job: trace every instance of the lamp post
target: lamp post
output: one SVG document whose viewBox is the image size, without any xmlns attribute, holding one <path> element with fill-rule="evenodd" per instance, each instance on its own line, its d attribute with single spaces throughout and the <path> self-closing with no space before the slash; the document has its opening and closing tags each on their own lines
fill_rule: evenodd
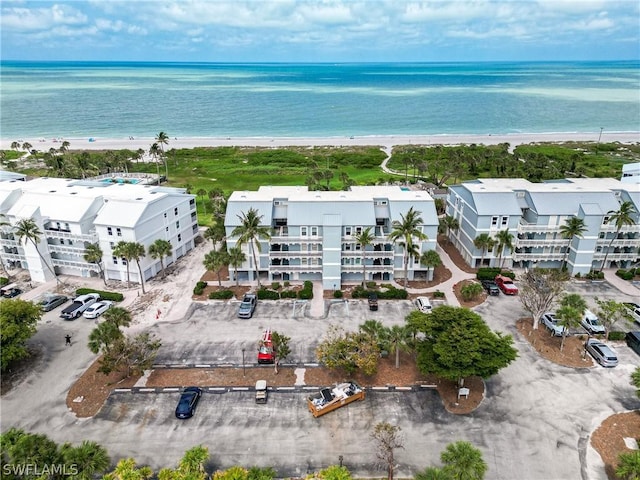
<svg viewBox="0 0 640 480">
<path fill-rule="evenodd" d="M 242 359 L 243 377 L 244 377 L 246 372 L 245 367 L 245 348 L 242 348 Z"/>
</svg>

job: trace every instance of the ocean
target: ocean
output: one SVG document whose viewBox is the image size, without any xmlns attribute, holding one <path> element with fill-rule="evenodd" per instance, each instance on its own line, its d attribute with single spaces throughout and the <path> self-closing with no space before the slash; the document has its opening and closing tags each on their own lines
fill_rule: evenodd
<svg viewBox="0 0 640 480">
<path fill-rule="evenodd" d="M 539 133 L 557 132 L 640 131 L 640 62 L 578 62 L 339 64 L 225 64 L 191 63 L 55 62 L 0 62 L 0 138 L 15 140 L 32 137 L 83 137 L 124 138 L 128 136 L 152 137 L 162 130 L 172 137 L 256 136 L 261 137 L 320 137 L 335 136 Z"/>
</svg>

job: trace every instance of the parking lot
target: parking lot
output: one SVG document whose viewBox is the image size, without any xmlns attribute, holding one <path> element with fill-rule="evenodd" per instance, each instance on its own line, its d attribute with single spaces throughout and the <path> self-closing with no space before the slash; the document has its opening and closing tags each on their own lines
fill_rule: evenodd
<svg viewBox="0 0 640 480">
<path fill-rule="evenodd" d="M 225 468 L 235 465 L 275 466 L 279 476 L 300 476 L 338 462 L 339 455 L 355 476 L 383 476 L 375 465 L 375 448 L 369 436 L 375 423 L 386 421 L 399 425 L 405 437 L 405 448 L 397 452 L 399 476 L 408 477 L 430 465 L 439 465 L 439 454 L 449 441 L 468 440 L 481 449 L 489 467 L 487 478 L 558 479 L 606 479 L 597 454 L 588 445 L 588 437 L 602 420 L 613 413 L 640 407 L 628 378 L 640 359 L 622 343 L 614 344 L 621 362 L 615 369 L 594 368 L 574 369 L 562 367 L 543 360 L 516 331 L 514 321 L 526 314 L 516 297 L 494 296 L 475 309 L 493 329 L 514 335 L 520 358 L 486 383 L 486 399 L 471 416 L 454 416 L 445 411 L 436 391 L 427 389 L 414 392 L 368 392 L 366 399 L 316 419 L 306 410 L 305 391 L 273 392 L 266 405 L 256 405 L 251 392 L 204 393 L 195 417 L 184 422 L 172 416 L 179 393 L 114 393 L 96 418 L 78 419 L 67 411 L 63 400 L 73 379 L 83 371 L 93 358 L 84 345 L 94 321 L 80 319 L 65 323 L 52 312 L 48 313 L 35 339 L 48 351 L 35 376 L 2 399 L 2 430 L 14 425 L 46 434 L 58 442 L 94 440 L 105 446 L 114 459 L 129 455 L 156 469 L 177 463 L 186 449 L 202 443 L 210 448 L 212 468 Z M 370 313 L 364 300 L 334 303 L 325 318 L 313 320 L 300 311 L 294 317 L 292 302 L 260 302 L 254 318 L 243 321 L 235 317 L 237 303 L 214 302 L 193 306 L 184 320 L 158 323 L 150 329 L 164 342 L 157 363 L 240 363 L 243 349 L 253 351 L 264 328 L 269 327 L 291 337 L 292 353 L 288 361 L 295 363 L 315 361 L 314 349 L 330 324 L 339 324 L 349 331 L 368 319 L 380 319 L 385 325 L 401 324 L 413 307 L 409 301 L 380 301 L 380 311 Z M 625 301 L 632 300 L 605 285 L 572 285 L 572 289 L 585 296 L 592 307 L 594 296 Z M 73 331 L 75 346 L 64 347 L 65 331 Z"/>
</svg>

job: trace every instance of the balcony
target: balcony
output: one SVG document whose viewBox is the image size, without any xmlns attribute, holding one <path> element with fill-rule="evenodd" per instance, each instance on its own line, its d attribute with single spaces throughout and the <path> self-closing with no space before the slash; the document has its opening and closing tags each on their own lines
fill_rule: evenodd
<svg viewBox="0 0 640 480">
<path fill-rule="evenodd" d="M 616 260 L 617 261 L 636 261 L 640 258 L 640 254 L 635 249 L 634 251 L 626 252 L 609 253 L 607 256 L 607 260 L 610 261 Z M 604 260 L 605 256 L 606 255 L 604 251 L 594 253 L 593 260 Z"/>
<path fill-rule="evenodd" d="M 548 239 L 517 239 L 515 242 L 515 248 L 533 248 L 556 247 L 565 247 L 568 243 L 568 239 L 554 238 Z"/>
<path fill-rule="evenodd" d="M 297 258 L 320 257 L 322 256 L 322 251 L 309 251 L 291 250 L 277 251 L 273 250 L 269 252 L 269 258 L 288 258 L 286 259 Z"/>
<path fill-rule="evenodd" d="M 96 272 L 99 272 L 99 269 L 97 265 L 93 263 L 74 261 L 57 259 L 53 258 L 52 257 L 51 261 L 54 267 L 63 267 L 79 269 L 84 270 L 88 270 Z"/>
<path fill-rule="evenodd" d="M 534 223 L 523 222 L 521 221 L 518 225 L 517 229 L 517 233 L 545 233 L 558 232 L 560 227 L 558 226 L 539 225 Z"/>
<path fill-rule="evenodd" d="M 620 233 L 638 233 L 639 225 L 625 225 L 620 229 Z M 600 225 L 600 232 L 616 232 L 617 228 L 615 224 L 611 223 Z"/>
<path fill-rule="evenodd" d="M 394 267 L 392 264 L 388 265 L 372 265 L 366 264 L 366 272 L 383 273 L 391 273 L 394 271 Z M 362 272 L 362 265 L 341 265 L 341 270 L 344 272 Z"/>
<path fill-rule="evenodd" d="M 95 231 L 92 231 L 87 234 L 78 234 L 72 233 L 65 231 L 46 229 L 44 232 L 47 238 L 57 238 L 68 239 L 76 241 L 84 241 L 92 243 L 98 243 L 98 237 Z"/>
<path fill-rule="evenodd" d="M 610 239 L 605 239 L 598 239 L 596 245 L 603 247 L 608 247 L 610 243 L 611 243 L 612 248 L 619 247 L 629 247 L 636 248 L 640 247 L 640 238 L 635 238 L 631 239 L 627 238 L 620 238 L 613 240 L 613 244 Z"/>
<path fill-rule="evenodd" d="M 22 245 L 21 244 L 18 240 L 5 238 L 0 238 L 0 246 L 14 247 L 18 247 Z"/>
<path fill-rule="evenodd" d="M 393 258 L 395 254 L 394 250 L 383 251 L 367 251 L 364 255 L 366 259 L 375 258 Z M 344 257 L 352 257 L 363 258 L 363 252 L 355 250 L 345 251 L 344 250 L 340 253 Z"/>
<path fill-rule="evenodd" d="M 49 252 L 54 253 L 70 254 L 73 255 L 83 256 L 86 251 L 84 247 L 81 248 L 77 247 L 73 247 L 64 245 L 48 244 L 48 248 Z"/>
<path fill-rule="evenodd" d="M 270 265 L 269 268 L 270 273 L 274 274 L 278 274 L 292 272 L 308 272 L 306 273 L 323 272 L 323 265 Z"/>
<path fill-rule="evenodd" d="M 512 256 L 513 261 L 522 261 L 526 260 L 539 261 L 563 261 L 565 254 L 561 252 L 548 253 L 540 252 L 538 253 L 513 253 Z"/>
</svg>

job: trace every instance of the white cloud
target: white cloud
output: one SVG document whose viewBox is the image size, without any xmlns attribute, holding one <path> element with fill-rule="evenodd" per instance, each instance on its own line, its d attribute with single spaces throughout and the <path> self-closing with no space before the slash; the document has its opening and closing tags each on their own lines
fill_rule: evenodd
<svg viewBox="0 0 640 480">
<path fill-rule="evenodd" d="M 79 25 L 87 23 L 87 16 L 74 8 L 67 5 L 59 5 L 55 4 L 48 8 L 3 7 L 0 14 L 0 20 L 2 28 L 20 32 L 27 31 L 36 31 L 54 28 L 59 25 Z"/>
</svg>

